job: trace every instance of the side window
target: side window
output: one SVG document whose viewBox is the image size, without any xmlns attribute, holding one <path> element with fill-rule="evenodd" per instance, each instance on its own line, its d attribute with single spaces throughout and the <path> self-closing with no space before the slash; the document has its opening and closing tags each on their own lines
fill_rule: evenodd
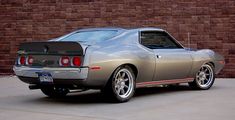
<svg viewBox="0 0 235 120">
<path fill-rule="evenodd" d="M 142 45 L 151 49 L 173 49 L 182 48 L 182 46 L 175 42 L 168 34 L 164 32 L 152 31 L 142 31 L 140 34 L 140 41 Z"/>
</svg>

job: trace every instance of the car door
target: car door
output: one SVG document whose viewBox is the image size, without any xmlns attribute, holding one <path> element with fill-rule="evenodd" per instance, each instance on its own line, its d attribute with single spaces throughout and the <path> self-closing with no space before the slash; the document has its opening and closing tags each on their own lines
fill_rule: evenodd
<svg viewBox="0 0 235 120">
<path fill-rule="evenodd" d="M 155 55 L 155 70 L 153 80 L 156 81 L 161 80 L 165 80 L 180 79 L 187 78 L 190 72 L 192 64 L 192 58 L 189 51 L 186 50 L 167 33 L 163 31 L 142 31 L 141 34 L 141 44 L 150 49 L 152 49 Z"/>
</svg>

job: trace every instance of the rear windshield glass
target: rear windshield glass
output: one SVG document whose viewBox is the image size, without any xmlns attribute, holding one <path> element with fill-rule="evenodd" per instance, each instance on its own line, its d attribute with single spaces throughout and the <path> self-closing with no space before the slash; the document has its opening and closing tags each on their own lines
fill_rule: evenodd
<svg viewBox="0 0 235 120">
<path fill-rule="evenodd" d="M 118 31 L 116 30 L 100 30 L 98 31 L 83 31 L 72 34 L 62 39 L 59 40 L 62 41 L 71 41 L 86 42 L 93 42 L 91 43 L 95 42 L 95 43 L 103 41 L 111 38 L 117 35 Z"/>
</svg>

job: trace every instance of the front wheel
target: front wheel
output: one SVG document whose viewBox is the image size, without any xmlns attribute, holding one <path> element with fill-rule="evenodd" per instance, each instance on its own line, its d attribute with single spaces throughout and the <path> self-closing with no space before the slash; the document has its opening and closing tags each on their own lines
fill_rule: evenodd
<svg viewBox="0 0 235 120">
<path fill-rule="evenodd" d="M 135 76 L 132 70 L 129 66 L 123 66 L 125 67 L 120 67 L 116 69 L 111 78 L 104 89 L 102 91 L 107 95 L 109 95 L 106 97 L 111 97 L 117 102 L 126 102 L 131 99 L 131 98 L 134 94 L 135 90 Z"/>
<path fill-rule="evenodd" d="M 189 83 L 189 87 L 190 86 L 195 89 L 206 90 L 210 88 L 213 84 L 215 79 L 215 75 L 214 68 L 211 64 L 206 64 L 202 65 L 200 69 L 197 73 L 194 81 Z"/>
<path fill-rule="evenodd" d="M 42 92 L 49 97 L 55 98 L 62 97 L 66 96 L 69 92 L 70 91 L 66 88 L 56 87 L 49 86 L 51 87 L 47 87 L 41 88 L 41 90 Z"/>
</svg>

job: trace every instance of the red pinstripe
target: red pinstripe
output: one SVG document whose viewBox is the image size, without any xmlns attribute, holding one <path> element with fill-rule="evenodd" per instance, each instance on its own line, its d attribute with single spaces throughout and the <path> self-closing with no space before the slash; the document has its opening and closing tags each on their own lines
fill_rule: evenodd
<svg viewBox="0 0 235 120">
<path fill-rule="evenodd" d="M 136 84 L 137 86 L 138 87 L 150 85 L 158 85 L 165 84 L 176 83 L 180 83 L 193 81 L 194 78 L 182 78 L 184 79 L 179 79 L 165 80 L 156 81 L 142 82 Z"/>
</svg>

